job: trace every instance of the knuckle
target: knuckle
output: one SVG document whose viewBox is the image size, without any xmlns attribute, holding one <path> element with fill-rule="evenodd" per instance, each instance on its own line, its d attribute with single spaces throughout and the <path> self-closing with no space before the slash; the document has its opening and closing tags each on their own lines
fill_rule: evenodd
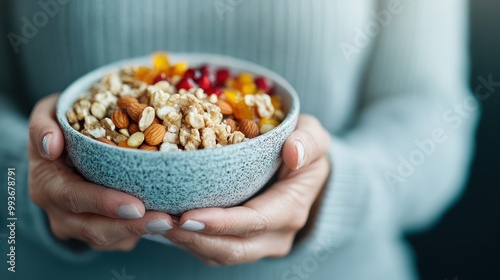
<svg viewBox="0 0 500 280">
<path fill-rule="evenodd" d="M 237 246 L 225 251 L 225 252 L 219 255 L 216 259 L 216 261 L 222 265 L 226 266 L 230 266 L 238 264 L 244 262 L 247 255 L 246 248 L 246 246 L 242 245 L 241 246 Z"/>
<path fill-rule="evenodd" d="M 144 234 L 146 232 L 139 227 L 135 224 L 134 223 L 130 224 L 125 224 L 124 227 L 126 232 L 132 237 L 138 237 Z"/>
<path fill-rule="evenodd" d="M 91 226 L 87 223 L 83 223 L 80 227 L 80 232 L 84 240 L 89 243 L 94 244 L 98 246 L 105 246 L 110 244 L 111 242 L 108 238 L 97 229 L 96 228 Z"/>
<path fill-rule="evenodd" d="M 252 230 L 250 231 L 255 235 L 259 235 L 269 231 L 271 227 L 272 221 L 271 223 L 271 218 L 266 214 L 259 212 L 255 213 L 255 217 Z"/>
<path fill-rule="evenodd" d="M 74 213 L 82 213 L 79 209 L 79 203 L 73 191 L 72 192 L 72 188 L 67 185 L 62 185 L 57 195 L 58 200 L 65 208 Z"/>
</svg>

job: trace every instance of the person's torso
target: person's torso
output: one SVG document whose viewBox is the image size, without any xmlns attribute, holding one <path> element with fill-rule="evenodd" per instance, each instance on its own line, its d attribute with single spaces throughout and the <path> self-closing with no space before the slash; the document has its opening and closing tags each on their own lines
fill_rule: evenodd
<svg viewBox="0 0 500 280">
<path fill-rule="evenodd" d="M 297 90 L 301 98 L 302 112 L 315 114 L 330 131 L 338 131 L 348 124 L 356 107 L 367 55 L 371 50 L 371 45 L 356 45 L 357 30 L 365 28 L 368 22 L 375 20 L 372 13 L 376 10 L 376 0 L 350 1 L 309 1 L 276 1 L 224 0 L 204 1 L 198 0 L 176 1 L 114 1 L 91 0 L 81 1 L 42 1 L 56 5 L 42 6 L 36 1 L 12 1 L 11 15 L 13 31 L 28 40 L 21 44 L 16 58 L 22 61 L 22 73 L 29 94 L 36 99 L 55 91 L 61 91 L 78 77 L 102 65 L 122 59 L 146 55 L 157 50 L 166 50 L 172 52 L 197 52 L 222 54 L 249 60 L 274 70 L 287 79 Z"/>
</svg>

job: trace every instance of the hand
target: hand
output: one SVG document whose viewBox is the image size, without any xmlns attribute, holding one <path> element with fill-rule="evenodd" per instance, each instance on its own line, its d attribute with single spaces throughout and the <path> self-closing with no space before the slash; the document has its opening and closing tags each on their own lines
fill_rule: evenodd
<svg viewBox="0 0 500 280">
<path fill-rule="evenodd" d="M 330 172 L 330 167 L 326 154 L 330 141 L 330 136 L 316 119 L 310 116 L 300 116 L 297 128 L 286 141 L 282 152 L 284 164 L 280 170 L 278 182 L 263 193 L 241 206 L 226 209 L 218 208 L 199 209 L 186 212 L 182 215 L 174 228 L 164 235 L 178 246 L 188 251 L 210 265 L 231 265 L 241 263 L 253 262 L 265 257 L 281 257 L 287 255 L 290 251 L 297 232 L 304 227 L 308 219 L 311 208 L 321 191 Z"/>
<path fill-rule="evenodd" d="M 138 199 L 125 193 L 90 183 L 80 176 L 67 166 L 65 156 L 63 155 L 64 139 L 54 115 L 58 95 L 52 95 L 39 101 L 33 111 L 30 119 L 29 170 L 29 181 L 30 195 L 33 201 L 46 211 L 49 219 L 52 232 L 58 238 L 64 240 L 72 238 L 86 242 L 95 249 L 102 250 L 120 250 L 127 251 L 133 249 L 140 238 L 144 234 L 155 232 L 162 233 L 171 228 L 172 222 L 171 217 L 165 213 L 155 212 L 146 212 L 143 203 Z"/>
</svg>

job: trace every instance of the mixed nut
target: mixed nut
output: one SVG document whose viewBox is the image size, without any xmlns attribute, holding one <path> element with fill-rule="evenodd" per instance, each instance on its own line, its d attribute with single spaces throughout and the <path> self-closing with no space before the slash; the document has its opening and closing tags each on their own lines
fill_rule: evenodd
<svg viewBox="0 0 500 280">
<path fill-rule="evenodd" d="M 273 85 L 266 77 L 255 77 L 249 73 L 241 73 L 234 75 L 226 68 L 216 69 L 205 64 L 197 69 L 189 68 L 187 62 L 181 62 L 171 65 L 167 53 L 155 53 L 153 57 L 153 67 L 124 67 L 116 72 L 105 75 L 90 91 L 83 94 L 73 105 L 66 115 L 69 122 L 74 129 L 89 137 L 110 145 L 154 151 L 171 151 L 205 149 L 238 143 L 265 133 L 274 128 L 285 118 L 279 96 L 273 94 Z"/>
</svg>

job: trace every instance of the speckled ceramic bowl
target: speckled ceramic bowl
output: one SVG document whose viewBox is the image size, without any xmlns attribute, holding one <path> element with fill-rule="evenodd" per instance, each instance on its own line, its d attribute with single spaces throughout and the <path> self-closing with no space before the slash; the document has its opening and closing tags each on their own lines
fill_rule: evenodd
<svg viewBox="0 0 500 280">
<path fill-rule="evenodd" d="M 68 153 L 78 171 L 91 182 L 129 193 L 142 200 L 148 210 L 155 210 L 177 215 L 192 209 L 210 207 L 227 207 L 240 204 L 259 191 L 277 170 L 282 161 L 280 154 L 285 140 L 295 128 L 299 112 L 299 101 L 296 93 L 292 86 L 276 73 L 252 63 L 224 56 L 201 54 L 180 54 L 170 54 L 173 61 L 185 60 L 192 66 L 204 64 L 227 67 L 236 72 L 244 71 L 265 76 L 274 81 L 276 94 L 280 95 L 287 115 L 285 119 L 279 126 L 265 134 L 244 142 L 213 149 L 190 151 L 168 152 L 156 152 L 126 149 L 105 144 L 86 137 L 71 127 L 66 118 L 65 113 L 82 93 L 90 89 L 103 75 L 126 65 L 150 65 L 150 57 L 145 57 L 121 61 L 98 69 L 82 77 L 69 86 L 62 94 L 57 105 L 57 117 L 64 134 Z"/>
</svg>

